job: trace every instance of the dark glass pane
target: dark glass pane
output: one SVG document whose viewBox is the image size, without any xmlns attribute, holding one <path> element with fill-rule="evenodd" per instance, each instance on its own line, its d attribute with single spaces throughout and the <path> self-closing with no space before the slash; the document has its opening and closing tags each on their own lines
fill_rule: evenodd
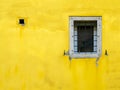
<svg viewBox="0 0 120 90">
<path fill-rule="evenodd" d="M 94 43 L 92 42 L 94 42 L 93 39 L 93 30 L 94 26 L 88 25 L 84 25 L 80 26 L 77 26 L 78 38 L 78 52 L 93 52 L 94 51 L 93 48 Z"/>
</svg>

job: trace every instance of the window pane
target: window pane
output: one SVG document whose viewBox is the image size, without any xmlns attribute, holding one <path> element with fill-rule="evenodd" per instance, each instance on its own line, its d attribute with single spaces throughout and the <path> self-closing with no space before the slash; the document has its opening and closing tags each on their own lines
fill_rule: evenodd
<svg viewBox="0 0 120 90">
<path fill-rule="evenodd" d="M 78 43 L 74 42 L 77 44 L 77 52 L 94 52 L 95 50 L 94 46 L 97 46 L 95 42 L 94 44 L 94 40 L 96 40 L 96 36 L 95 37 L 94 34 L 96 35 L 96 32 L 95 28 L 97 24 L 97 22 L 95 21 L 75 21 L 74 24 L 75 27 L 77 27 L 74 32 L 75 33 L 77 32 L 77 39 L 76 38 L 75 36 L 74 38 L 74 40 L 77 40 L 77 42 Z M 76 34 L 73 35 L 75 35 L 76 36 Z M 77 31 L 76 30 L 77 28 Z"/>
<path fill-rule="evenodd" d="M 78 26 L 78 52 L 93 52 L 93 26 Z"/>
</svg>

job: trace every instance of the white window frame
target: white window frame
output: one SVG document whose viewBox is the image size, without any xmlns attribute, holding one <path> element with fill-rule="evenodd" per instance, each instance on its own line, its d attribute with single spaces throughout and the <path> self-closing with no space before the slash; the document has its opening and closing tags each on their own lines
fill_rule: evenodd
<svg viewBox="0 0 120 90">
<path fill-rule="evenodd" d="M 69 18 L 70 23 L 69 21 L 70 28 L 70 32 L 69 30 L 70 35 L 70 39 L 69 54 L 70 58 L 97 58 L 101 56 L 102 46 L 101 47 L 102 43 L 101 45 L 102 41 L 102 38 L 101 40 L 102 36 L 102 17 L 100 16 L 89 16 L 91 17 L 87 16 L 81 16 L 77 17 L 71 16 Z M 74 21 L 97 21 L 97 52 L 85 52 L 75 53 L 74 50 Z"/>
</svg>

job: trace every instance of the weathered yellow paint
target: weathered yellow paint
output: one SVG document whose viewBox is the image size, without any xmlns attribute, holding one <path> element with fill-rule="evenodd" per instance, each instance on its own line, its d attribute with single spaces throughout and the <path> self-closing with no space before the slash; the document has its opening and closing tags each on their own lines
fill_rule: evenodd
<svg viewBox="0 0 120 90">
<path fill-rule="evenodd" d="M 119 26 L 120 18 L 120 0 L 58 0 L 60 1 L 54 0 L 0 0 L 0 43 L 1 41 L 0 48 L 0 90 L 120 90 L 120 54 L 119 56 L 120 50 L 120 24 Z M 70 62 L 67 56 L 63 56 L 64 50 L 69 50 L 69 16 L 102 16 L 102 55 L 100 59 L 98 67 L 96 67 L 96 59 L 74 59 Z M 18 21 L 19 17 L 25 18 L 27 21 L 25 26 L 18 25 Z M 104 55 L 106 49 L 108 52 L 108 56 Z"/>
</svg>

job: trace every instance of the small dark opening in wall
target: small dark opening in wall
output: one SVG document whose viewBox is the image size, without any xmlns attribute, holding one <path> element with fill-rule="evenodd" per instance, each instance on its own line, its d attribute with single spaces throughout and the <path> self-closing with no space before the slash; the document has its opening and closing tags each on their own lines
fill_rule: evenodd
<svg viewBox="0 0 120 90">
<path fill-rule="evenodd" d="M 19 24 L 24 25 L 25 24 L 24 19 L 19 19 Z"/>
</svg>

